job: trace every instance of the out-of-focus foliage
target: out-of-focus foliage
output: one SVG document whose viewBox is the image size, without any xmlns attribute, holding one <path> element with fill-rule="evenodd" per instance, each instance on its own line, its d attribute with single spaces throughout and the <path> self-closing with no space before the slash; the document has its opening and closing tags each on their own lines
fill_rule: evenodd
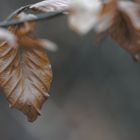
<svg viewBox="0 0 140 140">
<path fill-rule="evenodd" d="M 137 2 L 126 1 L 110 0 L 104 0 L 103 2 L 99 0 L 93 1 L 82 0 L 82 1 L 78 0 L 74 1 L 70 7 L 71 10 L 69 19 L 71 27 L 75 30 L 80 33 L 87 33 L 92 27 L 97 33 L 101 34 L 106 32 L 106 34 L 109 33 L 114 40 L 124 49 L 132 55 L 132 56 L 135 60 L 139 59 L 137 54 L 139 53 L 140 49 L 140 41 L 139 43 L 140 37 L 140 4 Z"/>
<path fill-rule="evenodd" d="M 75 31 L 79 33 L 84 34 L 88 33 L 91 29 L 94 29 L 97 34 L 104 35 L 109 34 L 120 46 L 121 47 L 131 54 L 134 59 L 134 60 L 138 60 L 139 58 L 138 54 L 140 50 L 139 40 L 140 38 L 139 34 L 140 26 L 140 6 L 139 2 L 135 1 L 134 2 L 130 1 L 107 0 L 102 1 L 100 0 L 65 0 L 49 0 L 51 1 L 45 0 L 30 6 L 31 9 L 34 9 L 38 11 L 47 12 L 55 11 L 64 10 L 68 11 L 69 15 L 69 24 L 71 28 Z"/>
</svg>

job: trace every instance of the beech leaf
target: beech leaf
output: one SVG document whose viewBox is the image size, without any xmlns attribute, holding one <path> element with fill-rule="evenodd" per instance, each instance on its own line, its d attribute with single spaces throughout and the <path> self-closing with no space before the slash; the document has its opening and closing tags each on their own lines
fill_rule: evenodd
<svg viewBox="0 0 140 140">
<path fill-rule="evenodd" d="M 117 10 L 113 19 L 115 19 L 112 21 L 112 25 L 109 29 L 109 32 L 111 36 L 120 46 L 121 47 L 131 54 L 134 59 L 134 60 L 138 60 L 138 55 L 136 54 L 140 52 L 140 41 L 139 43 L 140 37 L 140 5 L 134 2 L 130 2 L 122 1 L 117 3 Z"/>
<path fill-rule="evenodd" d="M 32 33 L 33 27 L 33 23 L 29 22 L 31 23 L 26 23 L 22 25 L 18 25 L 14 27 L 10 27 L 9 30 L 10 31 L 16 35 L 18 40 L 17 41 L 18 45 L 19 46 L 14 48 L 9 46 L 10 45 L 6 43 L 2 43 L 0 46 L 0 85 L 4 91 L 6 97 L 10 104 L 10 106 L 18 109 L 23 112 L 27 116 L 29 121 L 32 122 L 36 120 L 37 116 L 41 114 L 40 110 L 43 104 L 49 96 L 48 91 L 49 93 L 50 86 L 52 79 L 52 72 L 51 65 L 40 41 L 40 39 L 36 38 L 33 32 Z M 29 30 L 29 27 L 31 27 L 31 30 Z M 28 26 L 28 31 L 27 29 Z"/>
</svg>

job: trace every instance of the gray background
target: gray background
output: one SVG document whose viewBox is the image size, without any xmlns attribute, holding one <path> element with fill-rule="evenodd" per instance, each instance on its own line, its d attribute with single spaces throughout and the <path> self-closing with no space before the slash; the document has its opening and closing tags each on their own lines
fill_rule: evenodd
<svg viewBox="0 0 140 140">
<path fill-rule="evenodd" d="M 40 38 L 47 38 L 55 42 L 59 45 L 59 50 L 55 53 L 48 52 L 49 57 L 53 67 L 54 75 L 53 85 L 50 92 L 51 98 L 44 104 L 42 111 L 42 116 L 38 118 L 38 120 L 32 124 L 28 123 L 24 115 L 18 111 L 13 109 L 9 109 L 8 104 L 3 95 L 1 90 L 0 103 L 0 140 L 139 140 L 140 138 L 140 62 L 136 63 L 132 61 L 130 56 L 125 51 L 120 48 L 108 37 L 100 43 L 96 41 L 94 32 L 90 32 L 86 37 L 79 36 L 68 28 L 67 20 L 66 17 L 60 17 L 52 20 L 39 22 L 36 31 Z M 23 5 L 37 2 L 37 0 L 0 0 L 0 20 L 2 20 L 8 16 L 8 14 Z"/>
</svg>

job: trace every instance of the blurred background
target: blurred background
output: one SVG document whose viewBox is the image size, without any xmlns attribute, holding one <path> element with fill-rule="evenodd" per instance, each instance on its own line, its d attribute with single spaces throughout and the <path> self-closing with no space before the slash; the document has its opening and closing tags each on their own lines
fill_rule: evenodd
<svg viewBox="0 0 140 140">
<path fill-rule="evenodd" d="M 90 32 L 87 36 L 80 36 L 70 30 L 68 26 L 66 17 L 59 17 L 52 20 L 39 22 L 36 31 L 40 38 L 46 38 L 57 43 L 60 49 L 55 53 L 47 52 L 53 67 L 54 75 L 53 83 L 50 92 L 51 96 L 48 101 L 44 105 L 42 111 L 42 116 L 37 119 L 34 123 L 29 123 L 24 115 L 18 111 L 13 109 L 9 109 L 9 106 L 1 90 L 0 103 L 0 140 L 140 140 L 140 62 L 134 63 L 130 56 L 108 37 L 107 37 L 99 43 L 96 39 L 94 32 Z M 8 16 L 14 10 L 24 5 L 37 2 L 40 0 L 0 0 L 0 20 L 2 20 Z"/>
</svg>

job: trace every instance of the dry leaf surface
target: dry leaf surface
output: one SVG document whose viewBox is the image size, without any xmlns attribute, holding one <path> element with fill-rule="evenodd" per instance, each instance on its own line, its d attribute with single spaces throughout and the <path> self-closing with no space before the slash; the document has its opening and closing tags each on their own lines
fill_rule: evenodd
<svg viewBox="0 0 140 140">
<path fill-rule="evenodd" d="M 3 89 L 7 99 L 12 107 L 16 108 L 20 110 L 25 114 L 27 115 L 29 121 L 31 122 L 35 121 L 38 115 L 40 115 L 40 110 L 42 106 L 45 101 L 49 96 L 48 92 L 50 88 L 50 86 L 52 79 L 52 70 L 47 56 L 44 50 L 41 45 L 42 45 L 39 39 L 35 37 L 35 36 L 32 31 L 34 27 L 34 23 L 26 23 L 24 24 L 19 26 L 11 27 L 8 29 L 17 36 L 17 39 L 18 47 L 12 47 L 6 43 L 2 43 L 0 46 L 0 85 Z"/>
</svg>

